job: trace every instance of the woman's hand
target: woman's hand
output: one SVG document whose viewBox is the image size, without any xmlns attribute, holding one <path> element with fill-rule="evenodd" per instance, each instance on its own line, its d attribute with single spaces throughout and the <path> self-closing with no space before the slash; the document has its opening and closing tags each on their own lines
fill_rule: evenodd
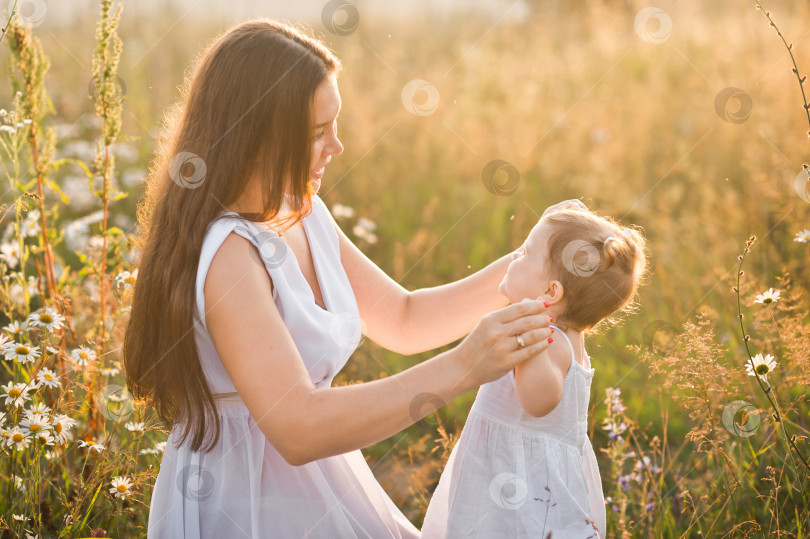
<svg viewBox="0 0 810 539">
<path fill-rule="evenodd" d="M 553 213 L 559 210 L 566 209 L 573 209 L 588 210 L 587 206 L 578 199 L 570 199 L 564 201 L 548 207 L 542 214 L 541 219 L 550 213 Z"/>
<path fill-rule="evenodd" d="M 548 327 L 551 321 L 549 315 L 543 314 L 547 308 L 541 300 L 524 300 L 519 303 L 513 304 L 485 315 L 466 338 L 452 351 L 461 370 L 460 383 L 466 391 L 499 378 L 507 373 L 516 365 L 544 351 L 550 344 L 548 340 L 553 331 Z M 521 336 L 524 346 L 520 348 L 517 334 Z"/>
</svg>

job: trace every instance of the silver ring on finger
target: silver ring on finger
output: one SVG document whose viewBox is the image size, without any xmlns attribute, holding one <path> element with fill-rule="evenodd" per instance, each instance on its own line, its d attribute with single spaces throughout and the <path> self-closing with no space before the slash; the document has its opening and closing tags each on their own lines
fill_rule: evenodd
<svg viewBox="0 0 810 539">
<path fill-rule="evenodd" d="M 515 336 L 517 340 L 518 345 L 518 349 L 521 349 L 525 347 L 525 342 L 524 342 L 522 334 L 519 334 Z"/>
</svg>

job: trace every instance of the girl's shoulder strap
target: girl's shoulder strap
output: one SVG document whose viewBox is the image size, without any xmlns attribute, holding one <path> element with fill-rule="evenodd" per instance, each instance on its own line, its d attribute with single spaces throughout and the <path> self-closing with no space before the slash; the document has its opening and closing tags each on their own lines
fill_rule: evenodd
<svg viewBox="0 0 810 539">
<path fill-rule="evenodd" d="M 554 332 L 557 334 L 561 334 L 566 340 L 569 346 L 571 354 L 571 361 L 572 363 L 576 362 L 575 352 L 572 344 L 568 336 L 558 327 L 556 325 L 550 324 L 549 327 L 553 327 L 556 331 Z"/>
</svg>

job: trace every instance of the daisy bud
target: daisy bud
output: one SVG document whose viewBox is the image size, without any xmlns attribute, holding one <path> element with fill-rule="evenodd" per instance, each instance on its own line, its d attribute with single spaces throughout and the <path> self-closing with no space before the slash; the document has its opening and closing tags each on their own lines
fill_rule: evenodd
<svg viewBox="0 0 810 539">
<path fill-rule="evenodd" d="M 743 259 L 742 255 L 738 255 L 737 260 L 741 261 Z"/>
<path fill-rule="evenodd" d="M 732 291 L 736 293 L 738 290 L 736 286 L 734 287 L 732 287 Z"/>
<path fill-rule="evenodd" d="M 792 70 L 797 76 L 798 74 L 798 72 L 796 68 L 794 68 L 796 67 L 792 68 Z"/>
<path fill-rule="evenodd" d="M 788 46 L 789 50 L 792 50 L 793 46 L 793 42 L 790 42 Z"/>
<path fill-rule="evenodd" d="M 806 81 L 807 77 L 806 75 L 802 77 L 800 81 L 802 84 Z"/>
<path fill-rule="evenodd" d="M 741 312 L 739 315 L 739 319 L 743 319 L 744 316 Z"/>
<path fill-rule="evenodd" d="M 750 339 L 750 335 L 745 335 L 744 340 L 746 342 L 748 342 Z"/>
<path fill-rule="evenodd" d="M 744 271 L 742 270 L 741 271 L 740 269 L 739 274 L 741 277 L 744 273 Z"/>
<path fill-rule="evenodd" d="M 779 419 L 776 414 L 772 414 L 773 421 L 776 423 L 778 423 L 780 422 Z"/>
</svg>

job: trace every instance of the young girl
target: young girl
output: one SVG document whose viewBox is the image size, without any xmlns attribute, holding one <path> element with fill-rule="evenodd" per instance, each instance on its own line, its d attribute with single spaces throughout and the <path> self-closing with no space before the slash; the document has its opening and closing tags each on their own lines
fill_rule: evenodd
<svg viewBox="0 0 810 539">
<path fill-rule="evenodd" d="M 629 307 L 646 269 L 645 241 L 640 233 L 587 210 L 566 208 L 544 215 L 514 255 L 499 289 L 512 303 L 539 296 L 549 302 L 558 339 L 545 351 L 524 362 L 499 379 L 481 386 L 461 434 L 453 449 L 429 505 L 422 529 L 422 539 L 467 537 L 488 538 L 605 538 L 605 507 L 596 457 L 587 435 L 587 417 L 590 388 L 595 370 L 584 347 L 584 332 L 615 312 Z"/>
</svg>

